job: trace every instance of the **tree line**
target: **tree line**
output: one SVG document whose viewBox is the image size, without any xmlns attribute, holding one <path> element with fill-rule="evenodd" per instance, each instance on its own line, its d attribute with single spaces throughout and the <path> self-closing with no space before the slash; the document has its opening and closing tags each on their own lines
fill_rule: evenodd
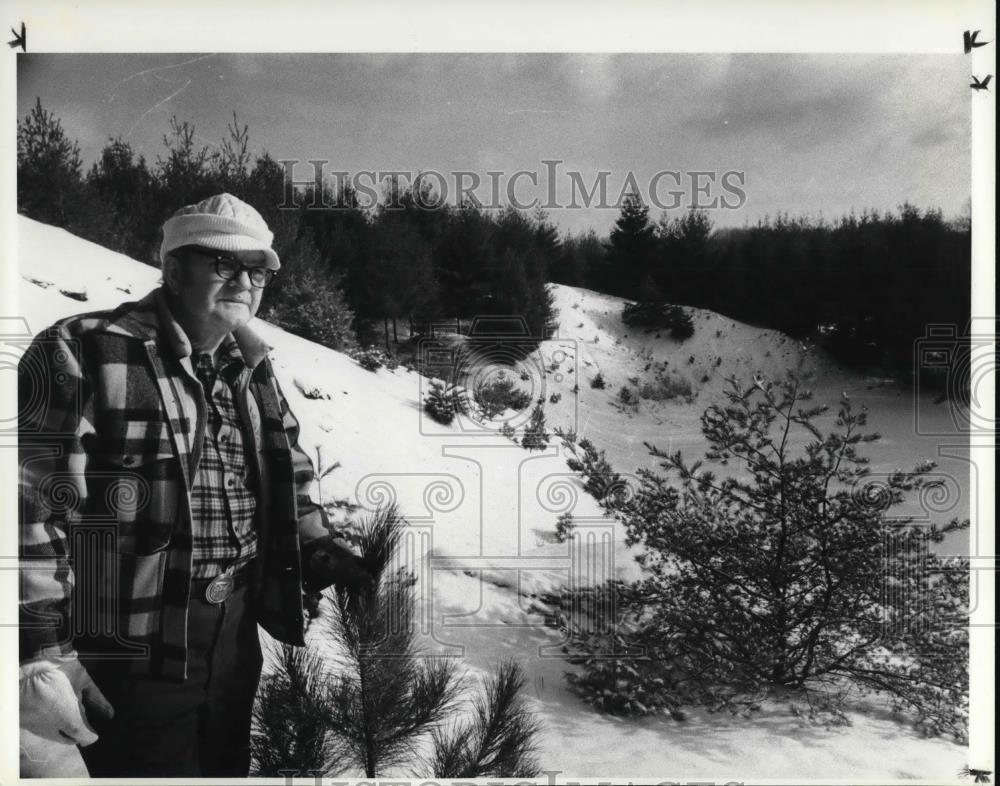
<svg viewBox="0 0 1000 786">
<path fill-rule="evenodd" d="M 39 101 L 18 126 L 18 211 L 154 265 L 161 225 L 177 207 L 225 190 L 255 205 L 272 228 L 284 271 L 265 295 L 261 315 L 296 333 L 339 350 L 382 337 L 402 319 L 422 330 L 432 322 L 501 314 L 523 316 L 532 335 L 541 338 L 555 315 L 546 281 L 585 287 L 662 308 L 665 303 L 702 307 L 801 339 L 814 339 L 850 366 L 906 374 L 914 370 L 914 346 L 932 324 L 954 325 L 960 337 L 970 319 L 971 229 L 968 219 L 946 221 L 941 211 L 904 204 L 895 212 L 867 210 L 830 221 L 781 215 L 739 228 L 717 229 L 703 210 L 654 220 L 637 194 L 625 198 L 617 221 L 606 238 L 593 231 L 561 236 L 544 211 L 487 211 L 472 203 L 443 204 L 427 183 L 404 189 L 389 184 L 378 206 L 364 209 L 350 185 L 298 187 L 295 209 L 286 209 L 285 169 L 266 152 L 250 154 L 248 128 L 234 116 L 226 137 L 214 146 L 196 144 L 193 125 L 173 119 L 163 139 L 164 151 L 151 165 L 122 138 L 109 139 L 97 161 L 84 173 L 78 146 Z M 307 209 L 310 204 L 333 205 L 335 209 Z"/>
<path fill-rule="evenodd" d="M 528 215 L 511 208 L 492 214 L 473 204 L 440 204 L 428 185 L 402 189 L 389 185 L 382 201 L 373 209 L 363 208 L 349 183 L 332 193 L 325 183 L 295 189 L 293 206 L 286 206 L 285 169 L 265 151 L 254 157 L 249 148 L 249 129 L 234 117 L 219 145 L 198 145 L 193 124 L 173 118 L 163 140 L 164 152 L 151 164 L 123 138 L 108 139 L 97 161 L 85 173 L 77 144 L 39 99 L 27 117 L 17 123 L 18 212 L 156 266 L 162 224 L 179 207 L 225 190 L 255 206 L 275 233 L 274 246 L 282 261 L 282 271 L 265 293 L 260 315 L 293 332 L 336 349 L 350 349 L 381 334 L 381 325 L 403 319 L 422 330 L 435 321 L 468 319 L 484 315 L 522 316 L 532 337 L 540 338 L 553 317 L 552 299 L 545 286 L 549 269 L 561 250 L 559 234 L 543 213 Z M 317 203 L 334 209 L 309 209 Z"/>
<path fill-rule="evenodd" d="M 558 262 L 550 269 L 553 282 L 596 289 L 647 304 L 673 303 L 705 308 L 763 327 L 776 329 L 796 338 L 815 340 L 851 366 L 906 374 L 914 369 L 914 343 L 925 336 L 928 325 L 953 325 L 961 337 L 970 318 L 971 262 L 971 225 L 967 218 L 947 222 L 940 211 L 903 204 L 896 212 L 868 210 L 831 221 L 779 215 L 742 228 L 714 229 L 708 214 L 699 210 L 653 222 L 647 208 L 635 194 L 628 196 L 606 242 L 593 231 L 564 239 Z"/>
</svg>

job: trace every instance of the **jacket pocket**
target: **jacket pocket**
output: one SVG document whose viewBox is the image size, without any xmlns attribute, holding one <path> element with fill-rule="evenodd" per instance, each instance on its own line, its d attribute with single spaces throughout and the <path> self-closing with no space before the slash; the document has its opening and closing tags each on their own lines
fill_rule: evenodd
<svg viewBox="0 0 1000 786">
<path fill-rule="evenodd" d="M 105 568 L 104 601 L 101 605 L 110 616 L 107 621 L 112 627 L 108 632 L 123 645 L 145 642 L 156 637 L 160 629 L 164 579 L 167 561 L 167 551 L 163 551 L 148 555 L 126 553 L 108 554 Z"/>
<path fill-rule="evenodd" d="M 176 527 L 179 508 L 178 495 L 184 487 L 178 461 L 174 454 L 168 424 L 163 421 L 138 421 L 122 420 L 118 431 L 106 443 L 101 455 L 104 471 L 90 475 L 95 487 L 91 489 L 90 495 L 108 517 L 116 520 L 118 552 L 138 555 L 151 554 L 166 548 Z"/>
<path fill-rule="evenodd" d="M 159 461 L 164 461 L 173 458 L 175 453 L 168 423 L 164 420 L 140 420 L 116 418 L 104 425 L 106 435 L 101 455 L 107 463 L 125 467 L 142 466 Z"/>
</svg>

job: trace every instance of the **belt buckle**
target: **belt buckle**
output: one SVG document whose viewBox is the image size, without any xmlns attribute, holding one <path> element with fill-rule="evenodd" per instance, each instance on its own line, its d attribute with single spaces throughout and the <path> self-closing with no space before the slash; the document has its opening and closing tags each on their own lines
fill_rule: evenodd
<svg viewBox="0 0 1000 786">
<path fill-rule="evenodd" d="M 223 602 L 232 594 L 235 584 L 235 580 L 232 574 L 228 573 L 224 573 L 215 577 L 207 586 L 205 592 L 205 597 L 208 602 L 212 604 L 219 604 Z"/>
</svg>

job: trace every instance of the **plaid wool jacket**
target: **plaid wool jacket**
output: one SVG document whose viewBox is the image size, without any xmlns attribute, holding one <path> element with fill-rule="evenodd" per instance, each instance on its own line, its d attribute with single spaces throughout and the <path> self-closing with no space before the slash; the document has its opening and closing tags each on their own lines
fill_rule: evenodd
<svg viewBox="0 0 1000 786">
<path fill-rule="evenodd" d="M 52 647 L 127 659 L 133 672 L 180 680 L 186 677 L 186 633 L 192 559 L 191 487 L 199 462 L 207 420 L 204 393 L 191 365 L 191 347 L 157 289 L 138 302 L 128 302 L 113 310 L 64 318 L 35 338 L 19 363 L 19 488 L 21 593 L 20 644 L 22 661 Z M 308 574 L 309 555 L 332 539 L 324 511 L 307 496 L 314 476 L 310 459 L 297 447 L 298 425 L 280 389 L 267 356 L 269 347 L 245 326 L 233 333 L 247 366 L 239 380 L 237 406 L 252 438 L 260 489 L 255 523 L 260 551 L 252 584 L 259 622 L 275 639 L 303 645 L 303 582 L 312 589 L 330 584 Z"/>
</svg>

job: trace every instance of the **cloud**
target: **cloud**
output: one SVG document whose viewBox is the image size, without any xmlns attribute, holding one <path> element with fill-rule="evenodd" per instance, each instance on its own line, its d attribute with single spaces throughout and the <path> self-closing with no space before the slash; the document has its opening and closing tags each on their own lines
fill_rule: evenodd
<svg viewBox="0 0 1000 786">
<path fill-rule="evenodd" d="M 804 209 L 837 213 L 854 205 L 891 207 L 910 191 L 949 210 L 955 194 L 967 192 L 969 135 L 967 65 L 960 55 L 576 54 L 530 53 L 466 54 L 220 54 L 202 61 L 195 55 L 28 55 L 18 59 L 18 114 L 23 117 L 40 94 L 45 107 L 61 118 L 70 136 L 79 139 L 85 160 L 92 161 L 108 137 L 127 131 L 142 116 L 132 136 L 133 146 L 151 160 L 161 152 L 170 114 L 193 123 L 206 140 L 222 138 L 233 111 L 250 127 L 251 147 L 281 158 L 328 158 L 334 170 L 386 169 L 505 170 L 540 168 L 542 159 L 559 159 L 584 172 L 611 169 L 619 181 L 628 170 L 647 180 L 656 170 L 746 170 L 752 198 L 746 212 Z M 563 211 L 560 221 L 604 227 L 613 217 L 586 211 Z"/>
<path fill-rule="evenodd" d="M 766 137 L 794 147 L 816 146 L 825 140 L 841 136 L 848 127 L 876 124 L 879 105 L 878 81 L 885 76 L 882 72 L 870 74 L 861 63 L 846 62 L 841 58 L 813 57 L 807 58 L 789 57 L 780 59 L 757 55 L 738 55 L 730 58 L 725 69 L 717 74 L 715 80 L 695 86 L 691 91 L 691 103 L 701 110 L 695 111 L 684 121 L 687 130 L 710 138 L 723 139 Z"/>
</svg>

